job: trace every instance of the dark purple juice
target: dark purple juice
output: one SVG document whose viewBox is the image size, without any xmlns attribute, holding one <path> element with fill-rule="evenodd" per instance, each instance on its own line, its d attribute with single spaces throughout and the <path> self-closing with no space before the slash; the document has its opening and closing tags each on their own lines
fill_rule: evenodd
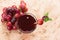
<svg viewBox="0 0 60 40">
<path fill-rule="evenodd" d="M 19 29 L 20 29 L 25 32 L 27 31 L 30 32 L 28 31 L 32 31 L 36 28 L 36 24 L 34 24 L 36 21 L 36 19 L 30 15 L 24 15 L 20 17 L 19 17 L 18 21 L 18 25 Z"/>
</svg>

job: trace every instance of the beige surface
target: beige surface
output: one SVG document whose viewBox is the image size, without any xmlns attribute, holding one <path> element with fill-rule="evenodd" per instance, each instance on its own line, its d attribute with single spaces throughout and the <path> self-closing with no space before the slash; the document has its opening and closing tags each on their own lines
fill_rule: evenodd
<svg viewBox="0 0 60 40">
<path fill-rule="evenodd" d="M 37 25 L 37 27 L 35 31 L 31 33 L 27 34 L 22 33 L 17 30 L 13 30 L 9 32 L 6 28 L 6 26 L 5 25 L 1 23 L 1 20 L 0 22 L 0 40 L 60 40 L 60 0 L 24 0 L 27 4 L 27 6 L 29 10 L 28 12 L 32 13 L 33 14 L 37 17 L 37 19 L 41 18 L 46 12 L 49 12 L 49 17 L 52 18 L 52 21 L 49 21 L 45 23 L 42 25 Z M 3 7 L 7 7 L 15 4 L 16 5 L 18 6 L 20 2 L 20 0 L 0 0 L 0 19 L 1 19 L 2 9 Z"/>
</svg>

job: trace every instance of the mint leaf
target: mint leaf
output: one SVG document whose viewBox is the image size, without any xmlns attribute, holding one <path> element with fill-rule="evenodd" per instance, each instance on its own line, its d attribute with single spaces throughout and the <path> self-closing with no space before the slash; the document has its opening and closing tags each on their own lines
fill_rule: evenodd
<svg viewBox="0 0 60 40">
<path fill-rule="evenodd" d="M 48 17 L 48 11 L 44 16 L 44 21 L 46 22 L 50 20 L 52 20 L 52 19 Z"/>
<path fill-rule="evenodd" d="M 49 18 L 45 18 L 44 20 L 45 22 L 49 21 L 53 20 L 52 19 L 48 17 Z"/>
<path fill-rule="evenodd" d="M 49 21 L 49 18 L 45 18 L 44 20 L 45 22 Z"/>
<path fill-rule="evenodd" d="M 48 11 L 47 13 L 43 16 L 48 16 Z"/>
<path fill-rule="evenodd" d="M 52 20 L 50 17 L 49 20 Z"/>
</svg>

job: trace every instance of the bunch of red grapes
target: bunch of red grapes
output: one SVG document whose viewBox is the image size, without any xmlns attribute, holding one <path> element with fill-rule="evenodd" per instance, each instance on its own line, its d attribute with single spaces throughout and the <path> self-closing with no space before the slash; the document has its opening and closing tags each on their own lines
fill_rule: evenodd
<svg viewBox="0 0 60 40">
<path fill-rule="evenodd" d="M 17 21 L 20 16 L 24 15 L 24 13 L 28 11 L 27 6 L 26 8 L 26 3 L 23 1 L 22 0 L 19 6 L 19 7 L 18 9 L 16 5 L 14 5 L 10 7 L 5 7 L 3 8 L 2 19 L 1 21 L 3 22 L 6 21 L 7 23 L 6 22 L 7 28 L 8 30 L 12 30 L 12 29 L 16 30 L 17 29 L 16 25 Z"/>
</svg>

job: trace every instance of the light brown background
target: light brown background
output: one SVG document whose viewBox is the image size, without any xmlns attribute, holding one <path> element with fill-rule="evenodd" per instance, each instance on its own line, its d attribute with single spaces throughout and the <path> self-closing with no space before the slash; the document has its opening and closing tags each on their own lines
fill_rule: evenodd
<svg viewBox="0 0 60 40">
<path fill-rule="evenodd" d="M 34 14 L 38 20 L 40 18 L 47 12 L 49 12 L 49 17 L 52 18 L 52 21 L 49 21 L 45 23 L 45 21 L 43 25 L 37 25 L 37 27 L 35 31 L 31 33 L 27 34 L 25 34 L 18 31 L 20 30 L 13 30 L 9 32 L 4 24 L 3 25 L 0 20 L 0 39 L 1 40 L 60 40 L 60 0 L 23 0 L 27 3 L 28 11 L 28 12 Z M 1 20 L 2 9 L 5 7 L 11 6 L 12 5 L 16 5 L 18 7 L 20 3 L 20 0 L 0 0 L 0 19 Z"/>
</svg>

